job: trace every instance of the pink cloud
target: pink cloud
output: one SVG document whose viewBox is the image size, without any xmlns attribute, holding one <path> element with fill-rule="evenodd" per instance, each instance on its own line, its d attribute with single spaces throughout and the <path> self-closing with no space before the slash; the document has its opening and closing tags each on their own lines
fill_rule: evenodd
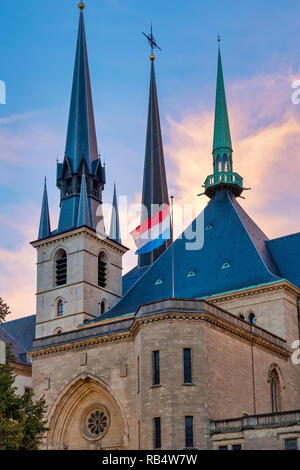
<svg viewBox="0 0 300 470">
<path fill-rule="evenodd" d="M 291 99 L 292 92 L 291 85 L 293 78 L 290 74 L 286 77 L 279 75 L 252 78 L 248 80 L 235 82 L 228 87 L 228 104 L 234 152 L 234 169 L 244 177 L 245 186 L 253 189 L 244 193 L 246 200 L 239 199 L 241 204 L 268 235 L 274 237 L 295 232 L 300 230 L 299 214 L 300 188 L 298 183 L 300 170 L 300 122 L 299 107 L 292 104 Z M 208 111 L 200 108 L 193 113 L 184 113 L 178 122 L 168 117 L 169 128 L 166 133 L 168 137 L 166 152 L 171 164 L 169 179 L 177 194 L 177 198 L 181 203 L 194 201 L 196 194 L 203 191 L 202 185 L 207 175 L 212 173 L 213 109 Z M 200 203 L 204 207 L 208 200 L 203 195 Z"/>
</svg>

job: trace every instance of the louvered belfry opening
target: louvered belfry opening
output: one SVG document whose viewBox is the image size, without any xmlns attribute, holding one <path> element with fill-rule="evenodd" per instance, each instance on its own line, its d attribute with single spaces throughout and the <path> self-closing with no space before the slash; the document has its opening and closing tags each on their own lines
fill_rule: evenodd
<svg viewBox="0 0 300 470">
<path fill-rule="evenodd" d="M 98 259 L 98 283 L 99 287 L 101 287 L 105 288 L 106 286 L 106 278 L 107 266 L 106 259 L 102 253 L 100 253 Z"/>
<path fill-rule="evenodd" d="M 56 285 L 59 286 L 65 285 L 67 282 L 67 256 L 66 251 L 62 250 L 57 254 L 56 263 Z"/>
</svg>

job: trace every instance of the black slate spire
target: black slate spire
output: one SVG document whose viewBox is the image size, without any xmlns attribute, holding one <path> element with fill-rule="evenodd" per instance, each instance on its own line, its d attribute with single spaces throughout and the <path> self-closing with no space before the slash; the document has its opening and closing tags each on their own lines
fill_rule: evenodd
<svg viewBox="0 0 300 470">
<path fill-rule="evenodd" d="M 151 63 L 150 91 L 149 100 L 148 120 L 145 156 L 143 184 L 142 202 L 144 210 L 142 211 L 141 222 L 143 222 L 152 216 L 157 210 L 153 209 L 154 204 L 158 205 L 169 204 L 169 199 L 164 158 L 162 138 L 159 111 L 156 83 L 154 64 L 155 57 L 152 52 L 150 57 Z M 139 255 L 138 266 L 143 267 L 148 266 L 158 259 L 170 244 L 170 241 L 166 241 L 162 246 L 150 253 Z"/>
</svg>

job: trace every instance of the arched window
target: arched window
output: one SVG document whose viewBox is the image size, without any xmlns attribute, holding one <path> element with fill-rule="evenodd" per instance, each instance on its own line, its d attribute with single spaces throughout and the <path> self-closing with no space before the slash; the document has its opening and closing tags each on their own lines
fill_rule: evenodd
<svg viewBox="0 0 300 470">
<path fill-rule="evenodd" d="M 256 316 L 252 313 L 250 313 L 249 318 L 249 322 L 252 324 L 256 325 Z"/>
<path fill-rule="evenodd" d="M 220 155 L 218 153 L 216 161 L 217 172 L 221 172 L 222 170 L 222 164 Z"/>
<path fill-rule="evenodd" d="M 57 304 L 57 316 L 63 316 L 64 306 L 63 301 L 60 299 Z"/>
<path fill-rule="evenodd" d="M 106 286 L 106 282 L 107 266 L 106 259 L 103 253 L 100 253 L 98 259 L 98 283 L 99 287 L 101 287 L 105 288 Z"/>
<path fill-rule="evenodd" d="M 59 335 L 63 333 L 63 330 L 61 328 L 57 328 L 54 332 L 55 335 Z"/>
<path fill-rule="evenodd" d="M 280 411 L 280 386 L 279 377 L 277 372 L 274 368 L 270 374 L 270 378 L 271 398 L 272 412 L 275 413 Z"/>
<path fill-rule="evenodd" d="M 240 319 L 245 320 L 245 318 L 243 314 L 240 314 L 239 317 Z"/>
<path fill-rule="evenodd" d="M 66 284 L 67 282 L 67 256 L 66 252 L 62 249 L 57 253 L 56 258 L 56 286 L 61 286 Z"/>
<path fill-rule="evenodd" d="M 228 159 L 226 154 L 224 154 L 223 157 L 223 171 L 227 172 L 228 170 Z"/>
<path fill-rule="evenodd" d="M 100 305 L 100 313 L 101 315 L 105 313 L 106 308 L 105 301 L 103 300 Z"/>
</svg>

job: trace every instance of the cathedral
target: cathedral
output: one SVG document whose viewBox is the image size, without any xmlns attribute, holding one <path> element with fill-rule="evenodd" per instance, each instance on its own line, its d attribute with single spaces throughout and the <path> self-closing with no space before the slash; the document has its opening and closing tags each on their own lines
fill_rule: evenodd
<svg viewBox="0 0 300 470">
<path fill-rule="evenodd" d="M 197 226 L 202 226 L 204 240 L 202 248 L 189 250 L 185 233 L 173 242 L 167 241 L 151 252 L 139 255 L 137 266 L 122 277 L 122 257 L 128 250 L 121 240 L 116 187 L 114 193 L 110 236 L 100 236 L 96 228 L 102 223 L 102 195 L 106 184 L 105 168 L 98 153 L 84 22 L 84 4 L 80 3 L 79 27 L 64 160 L 57 163 L 57 187 L 60 193 L 60 215 L 57 229 L 51 230 L 46 181 L 37 240 L 31 243 L 37 253 L 37 292 L 36 315 L 4 323 L 0 328 L 0 340 L 17 344 L 26 367 L 32 370 L 32 387 L 37 398 L 46 396 L 48 431 L 41 448 L 51 450 L 128 450 L 161 449 L 170 450 L 193 449 L 205 450 L 300 449 L 300 366 L 295 355 L 300 326 L 300 232 L 270 240 L 247 214 L 238 201 L 245 189 L 243 179 L 233 168 L 233 152 L 224 83 L 220 46 L 218 52 L 212 172 L 204 181 L 203 191 L 209 203 L 188 228 L 195 233 Z M 153 204 L 169 204 L 155 73 L 155 57 L 152 50 L 150 57 L 150 88 L 142 198 L 143 207 L 150 210 Z"/>
</svg>

